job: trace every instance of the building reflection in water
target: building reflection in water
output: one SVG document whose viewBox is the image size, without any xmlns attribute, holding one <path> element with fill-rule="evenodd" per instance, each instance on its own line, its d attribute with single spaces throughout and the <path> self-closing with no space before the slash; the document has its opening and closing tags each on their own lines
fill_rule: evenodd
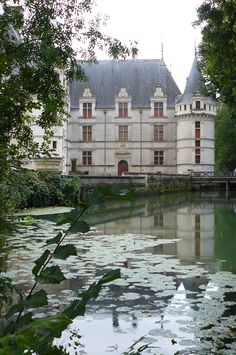
<svg viewBox="0 0 236 355">
<path fill-rule="evenodd" d="M 156 239 L 162 239 L 175 240 L 171 243 L 158 245 L 149 249 L 148 251 L 157 254 L 174 255 L 182 259 L 211 259 L 214 255 L 214 204 L 204 205 L 204 209 L 200 206 L 189 206 L 173 209 L 159 210 L 152 214 L 148 206 L 143 207 L 143 215 L 127 219 L 116 220 L 102 225 L 97 225 L 100 232 L 106 234 L 126 234 L 124 233 L 140 234 L 156 236 Z"/>
</svg>

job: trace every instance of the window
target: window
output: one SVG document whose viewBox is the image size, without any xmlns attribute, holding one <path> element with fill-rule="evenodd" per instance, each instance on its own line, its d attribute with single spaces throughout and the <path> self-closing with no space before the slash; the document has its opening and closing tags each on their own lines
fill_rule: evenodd
<svg viewBox="0 0 236 355">
<path fill-rule="evenodd" d="M 195 143 L 195 147 L 200 147 L 200 140 L 196 140 Z"/>
<path fill-rule="evenodd" d="M 82 135 L 83 141 L 92 141 L 92 126 L 83 126 L 83 130 Z"/>
<path fill-rule="evenodd" d="M 209 105 L 209 111 L 211 111 L 211 105 Z"/>
<path fill-rule="evenodd" d="M 195 138 L 198 138 L 199 140 L 200 136 L 200 121 L 196 121 L 195 124 Z"/>
<path fill-rule="evenodd" d="M 159 151 L 154 151 L 154 164 L 157 165 L 163 165 L 164 157 L 164 152 L 161 150 L 157 150 Z"/>
<path fill-rule="evenodd" d="M 154 117 L 163 117 L 163 102 L 154 102 Z"/>
<path fill-rule="evenodd" d="M 82 155 L 82 159 L 83 165 L 91 165 L 92 163 L 92 152 L 90 151 L 83 151 Z"/>
<path fill-rule="evenodd" d="M 119 130 L 118 134 L 119 133 L 118 137 L 119 141 L 128 141 L 128 125 L 119 125 Z"/>
<path fill-rule="evenodd" d="M 192 104 L 190 104 L 190 112 L 192 109 Z"/>
<path fill-rule="evenodd" d="M 200 148 L 195 148 L 195 162 L 196 164 L 200 164 L 200 159 L 201 161 L 200 155 L 201 157 L 200 152 Z"/>
<path fill-rule="evenodd" d="M 196 110 L 200 110 L 200 101 L 196 101 Z"/>
<path fill-rule="evenodd" d="M 52 141 L 52 147 L 55 151 L 57 148 L 57 141 Z"/>
<path fill-rule="evenodd" d="M 83 118 L 91 118 L 92 116 L 92 103 L 83 103 Z"/>
<path fill-rule="evenodd" d="M 76 159 L 71 159 L 71 171 L 74 172 L 76 171 L 77 161 Z"/>
<path fill-rule="evenodd" d="M 206 110 L 206 104 L 204 104 L 204 110 Z"/>
<path fill-rule="evenodd" d="M 120 102 L 119 105 L 119 117 L 128 117 L 128 103 L 126 102 Z"/>
<path fill-rule="evenodd" d="M 185 103 L 184 108 L 185 111 L 187 107 Z"/>
<path fill-rule="evenodd" d="M 164 132 L 163 131 L 163 125 L 155 125 L 154 128 L 154 141 L 163 141 Z"/>
</svg>

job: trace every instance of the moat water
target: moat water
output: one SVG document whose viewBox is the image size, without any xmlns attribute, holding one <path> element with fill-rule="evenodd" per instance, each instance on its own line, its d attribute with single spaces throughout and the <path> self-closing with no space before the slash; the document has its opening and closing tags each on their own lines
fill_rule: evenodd
<svg viewBox="0 0 236 355">
<path fill-rule="evenodd" d="M 106 355 L 134 354 L 139 348 L 143 354 L 208 354 L 212 352 L 218 354 L 236 354 L 236 323 L 236 194 L 227 196 L 223 193 L 212 192 L 191 194 L 186 193 L 138 198 L 133 200 L 108 203 L 103 207 L 88 213 L 84 218 L 91 226 L 91 231 L 82 235 L 75 233 L 69 235 L 67 241 L 76 245 L 79 254 L 59 263 L 67 279 L 59 285 L 47 287 L 51 306 L 36 315 L 41 317 L 45 314 L 61 310 L 93 282 L 112 269 L 121 268 L 122 277 L 108 285 L 104 286 L 97 300 L 89 304 L 85 317 L 77 317 L 56 343 L 67 347 L 71 354 Z M 60 229 L 66 229 L 67 225 L 60 225 L 61 214 L 34 216 L 30 224 L 20 217 L 16 224 L 15 231 L 6 235 L 10 251 L 8 259 L 8 274 L 19 288 L 26 289 L 32 283 L 31 270 L 36 259 L 40 256 L 46 239 L 54 236 Z M 79 340 L 80 346 L 74 345 Z"/>
</svg>

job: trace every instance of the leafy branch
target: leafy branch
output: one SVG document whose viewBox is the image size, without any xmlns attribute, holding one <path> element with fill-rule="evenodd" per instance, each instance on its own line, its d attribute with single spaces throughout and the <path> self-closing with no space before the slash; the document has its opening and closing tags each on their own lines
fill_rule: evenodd
<svg viewBox="0 0 236 355">
<path fill-rule="evenodd" d="M 77 299 L 73 300 L 63 312 L 54 316 L 50 316 L 40 319 L 33 319 L 33 309 L 42 307 L 48 305 L 48 300 L 47 293 L 44 289 L 34 292 L 38 284 L 58 284 L 66 279 L 58 265 L 48 266 L 53 258 L 66 260 L 70 256 L 77 255 L 77 250 L 73 244 L 62 244 L 68 234 L 76 232 L 85 233 L 89 231 L 90 227 L 86 222 L 81 220 L 82 216 L 92 204 L 99 203 L 107 196 L 111 197 L 127 198 L 131 193 L 123 188 L 114 188 L 108 189 L 98 189 L 91 198 L 91 202 L 80 203 L 78 208 L 71 212 L 69 219 L 77 214 L 64 234 L 60 232 L 54 237 L 46 240 L 46 246 L 56 244 L 52 252 L 47 248 L 40 257 L 35 261 L 35 265 L 32 270 L 35 281 L 31 289 L 26 297 L 20 296 L 20 300 L 9 309 L 5 316 L 9 323 L 2 331 L 2 338 L 0 330 L 0 350 L 0 354 L 15 353 L 15 349 L 24 352 L 28 349 L 29 353 L 33 351 L 37 354 L 68 354 L 64 348 L 52 346 L 54 337 L 60 337 L 63 330 L 65 330 L 75 317 L 84 315 L 87 303 L 92 299 L 96 299 L 103 285 L 117 279 L 121 276 L 119 268 L 106 274 L 98 281 L 93 282 L 87 290 L 81 293 Z M 61 224 L 68 222 L 68 216 L 67 219 L 62 219 Z"/>
</svg>

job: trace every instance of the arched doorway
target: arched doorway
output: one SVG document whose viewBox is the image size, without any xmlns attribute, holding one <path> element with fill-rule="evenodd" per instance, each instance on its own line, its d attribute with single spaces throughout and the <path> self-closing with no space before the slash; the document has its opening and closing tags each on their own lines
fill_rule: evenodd
<svg viewBox="0 0 236 355">
<path fill-rule="evenodd" d="M 118 175 L 121 176 L 123 172 L 128 172 L 128 165 L 127 161 L 123 160 L 121 160 L 118 164 Z"/>
</svg>

